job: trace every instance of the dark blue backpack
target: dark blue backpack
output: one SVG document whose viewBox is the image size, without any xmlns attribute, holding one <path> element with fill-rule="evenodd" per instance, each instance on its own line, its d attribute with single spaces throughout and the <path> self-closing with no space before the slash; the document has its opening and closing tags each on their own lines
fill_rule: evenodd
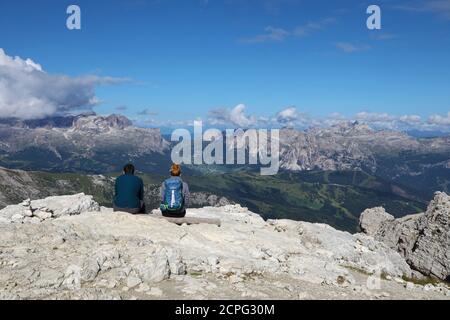
<svg viewBox="0 0 450 320">
<path fill-rule="evenodd" d="M 165 181 L 164 208 L 165 210 L 172 211 L 177 211 L 181 210 L 184 206 L 183 187 L 183 183 L 181 179 L 175 178 L 171 178 Z"/>
</svg>

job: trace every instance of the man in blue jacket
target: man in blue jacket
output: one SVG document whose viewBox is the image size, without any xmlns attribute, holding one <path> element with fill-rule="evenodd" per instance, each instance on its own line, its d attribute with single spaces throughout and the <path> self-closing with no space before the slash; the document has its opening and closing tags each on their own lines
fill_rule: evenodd
<svg viewBox="0 0 450 320">
<path fill-rule="evenodd" d="M 127 164 L 123 170 L 123 174 L 116 179 L 115 186 L 114 207 L 114 211 L 127 212 L 133 214 L 138 214 L 145 213 L 144 192 L 144 187 L 142 179 L 134 175 L 135 167 L 131 164 Z"/>
</svg>

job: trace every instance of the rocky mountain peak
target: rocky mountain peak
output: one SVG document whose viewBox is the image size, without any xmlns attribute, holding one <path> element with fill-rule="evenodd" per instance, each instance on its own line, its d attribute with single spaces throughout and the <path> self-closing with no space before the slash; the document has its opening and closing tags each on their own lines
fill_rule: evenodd
<svg viewBox="0 0 450 320">
<path fill-rule="evenodd" d="M 365 123 L 362 123 L 358 121 L 343 121 L 328 127 L 313 127 L 306 131 L 310 134 L 322 136 L 349 136 L 349 137 L 357 135 L 365 135 L 374 133 L 374 130 L 370 126 Z"/>
<path fill-rule="evenodd" d="M 130 120 L 126 117 L 122 115 L 117 114 L 113 114 L 108 116 L 104 119 L 109 123 L 110 126 L 122 129 L 133 125 L 132 121 Z"/>
<path fill-rule="evenodd" d="M 371 127 L 365 123 L 362 123 L 358 121 L 352 121 L 348 122 L 342 122 L 334 126 L 331 128 L 335 128 L 341 132 L 346 133 L 356 133 L 361 132 L 368 133 L 373 132 L 373 129 L 369 128 Z"/>
<path fill-rule="evenodd" d="M 114 114 L 107 116 L 101 116 L 93 115 L 85 117 L 80 117 L 74 121 L 72 129 L 78 131 L 97 132 L 107 132 L 113 129 L 117 129 L 122 130 L 128 127 L 132 126 L 132 122 L 126 117 L 121 115 Z"/>
</svg>

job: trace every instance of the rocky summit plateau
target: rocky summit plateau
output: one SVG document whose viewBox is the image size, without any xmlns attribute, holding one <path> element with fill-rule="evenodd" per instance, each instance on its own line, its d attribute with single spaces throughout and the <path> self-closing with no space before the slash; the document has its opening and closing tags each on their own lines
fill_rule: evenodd
<svg viewBox="0 0 450 320">
<path fill-rule="evenodd" d="M 154 214 L 135 216 L 113 211 L 96 203 L 91 196 L 80 194 L 25 201 L 17 205 L 12 205 L 0 210 L 0 299 L 301 299 L 450 299 L 450 289 L 445 281 L 449 268 L 449 225 L 450 203 L 448 194 L 438 193 L 426 212 L 416 217 L 395 220 L 380 208 L 365 212 L 360 220 L 363 233 L 352 234 L 334 229 L 328 225 L 286 220 L 264 220 L 258 215 L 239 205 L 193 209 L 188 210 L 187 217 L 221 219 L 221 226 L 209 224 L 176 225 L 158 217 Z M 397 240 L 405 237 L 412 241 L 402 244 Z"/>
</svg>

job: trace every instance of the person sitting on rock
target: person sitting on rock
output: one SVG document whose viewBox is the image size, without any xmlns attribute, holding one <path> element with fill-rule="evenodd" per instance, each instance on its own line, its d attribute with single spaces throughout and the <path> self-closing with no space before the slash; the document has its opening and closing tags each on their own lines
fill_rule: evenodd
<svg viewBox="0 0 450 320">
<path fill-rule="evenodd" d="M 171 177 L 162 183 L 161 190 L 161 204 L 160 208 L 163 216 L 168 217 L 181 218 L 186 215 L 186 209 L 189 204 L 189 200 L 190 196 L 188 184 L 182 181 L 181 176 L 181 167 L 177 164 L 172 164 L 170 171 Z"/>
<path fill-rule="evenodd" d="M 123 169 L 123 174 L 116 179 L 115 186 L 114 207 L 114 211 L 125 212 L 133 214 L 141 214 L 146 213 L 145 204 L 143 200 L 144 194 L 144 187 L 142 179 L 134 175 L 135 171 L 135 167 L 131 164 L 127 164 Z"/>
</svg>

